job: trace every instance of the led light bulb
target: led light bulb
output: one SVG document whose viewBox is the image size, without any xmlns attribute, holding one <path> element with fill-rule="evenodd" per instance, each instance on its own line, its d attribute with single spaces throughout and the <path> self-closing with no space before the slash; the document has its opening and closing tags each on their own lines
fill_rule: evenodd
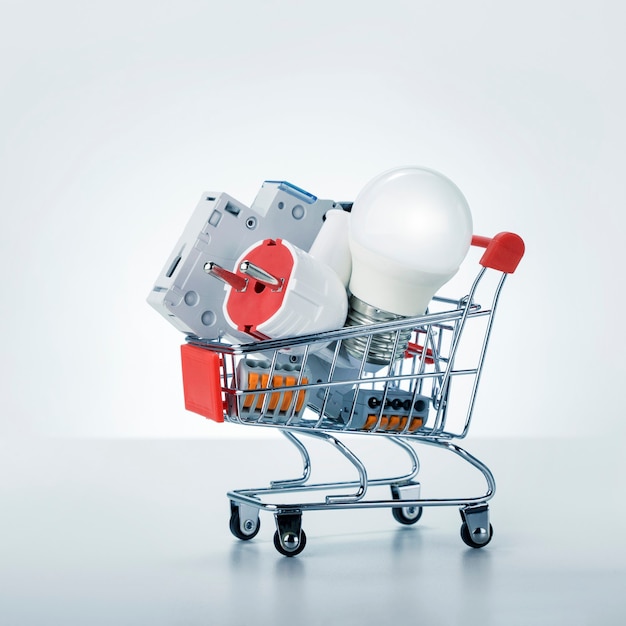
<svg viewBox="0 0 626 626">
<path fill-rule="evenodd" d="M 390 320 L 424 313 L 431 299 L 441 286 L 455 275 L 470 246 L 473 229 L 471 213 L 467 201 L 456 185 L 442 174 L 429 169 L 414 167 L 403 167 L 387 171 L 370 181 L 358 195 L 352 207 L 349 239 L 352 258 L 352 271 L 349 288 L 352 294 L 347 325 L 356 325 Z M 392 353 L 395 333 L 373 337 L 367 360 L 373 363 L 387 363 L 393 358 Z M 345 343 L 349 352 L 360 359 L 363 355 L 365 340 L 356 339 Z M 401 343 L 409 340 L 407 332 Z"/>
</svg>

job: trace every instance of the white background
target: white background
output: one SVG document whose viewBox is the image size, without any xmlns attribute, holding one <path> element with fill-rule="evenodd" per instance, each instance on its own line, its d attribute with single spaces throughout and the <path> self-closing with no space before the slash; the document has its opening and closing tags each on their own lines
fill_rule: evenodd
<svg viewBox="0 0 626 626">
<path fill-rule="evenodd" d="M 0 622 L 10 624 L 358 624 L 383 623 L 551 625 L 623 624 L 626 546 L 623 530 L 624 422 L 621 402 L 625 340 L 621 317 L 624 253 L 625 38 L 623 2 L 611 1 L 318 0 L 314 2 L 109 0 L 105 2 L 0 0 L 0 277 L 1 281 L 0 474 Z M 468 445 L 493 471 L 499 486 L 492 512 L 495 540 L 484 550 L 467 550 L 458 535 L 460 519 L 453 507 L 429 507 L 417 527 L 398 527 L 387 510 L 306 513 L 303 523 L 310 540 L 303 555 L 285 560 L 272 548 L 273 520 L 263 511 L 261 531 L 255 541 L 239 542 L 229 533 L 227 489 L 297 475 L 299 455 L 280 441 L 241 439 L 261 436 L 255 429 L 209 422 L 184 410 L 178 351 L 184 337 L 144 302 L 203 190 L 224 191 L 249 204 L 264 179 L 286 179 L 324 199 L 351 200 L 374 175 L 406 163 L 438 169 L 457 183 L 471 204 L 476 234 L 517 231 L 527 243 L 527 255 L 503 291 Z M 477 476 L 421 448 L 423 495 L 471 497 Z M 381 438 L 358 438 L 371 476 L 390 475 L 402 461 Z M 313 443 L 313 471 L 340 481 L 348 463 Z"/>
<path fill-rule="evenodd" d="M 618 1 L 436 2 L 417 1 L 205 2 L 112 1 L 97 3 L 60 0 L 55 3 L 2 0 L 0 22 L 0 161 L 2 360 L 0 435 L 188 437 L 240 435 L 244 428 L 210 423 L 184 410 L 177 352 L 184 338 L 144 301 L 203 190 L 224 191 L 249 204 L 264 179 L 286 179 L 325 199 L 351 200 L 374 175 L 396 165 L 417 164 L 440 170 L 457 183 L 472 207 L 476 234 L 516 231 L 525 239 L 528 253 L 504 292 L 472 432 L 481 436 L 581 436 L 588 432 L 626 434 L 618 406 L 624 339 L 620 316 L 624 239 L 625 62 L 624 10 Z"/>
</svg>

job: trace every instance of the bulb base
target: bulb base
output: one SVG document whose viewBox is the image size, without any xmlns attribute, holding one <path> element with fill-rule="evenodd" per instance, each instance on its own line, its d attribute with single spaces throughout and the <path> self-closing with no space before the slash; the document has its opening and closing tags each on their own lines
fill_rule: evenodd
<svg viewBox="0 0 626 626">
<path fill-rule="evenodd" d="M 373 334 L 368 350 L 368 337 L 357 337 L 344 340 L 343 344 L 350 355 L 355 358 L 361 360 L 367 348 L 366 362 L 378 365 L 388 365 L 397 360 L 402 358 L 407 349 L 411 334 L 411 329 L 395 331 Z M 406 316 L 398 315 L 375 307 L 352 295 L 350 296 L 348 314 L 345 326 L 357 326 L 392 321 L 404 318 Z"/>
</svg>

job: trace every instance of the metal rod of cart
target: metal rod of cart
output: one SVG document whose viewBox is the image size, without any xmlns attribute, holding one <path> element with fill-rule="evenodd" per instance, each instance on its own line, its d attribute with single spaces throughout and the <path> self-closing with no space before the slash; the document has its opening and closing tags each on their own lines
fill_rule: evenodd
<svg viewBox="0 0 626 626">
<path fill-rule="evenodd" d="M 274 546 L 284 556 L 296 556 L 307 545 L 301 517 L 306 511 L 389 507 L 396 521 L 406 525 L 416 524 L 425 507 L 441 506 L 458 507 L 462 516 L 461 537 L 472 548 L 485 547 L 493 536 L 488 504 L 495 492 L 495 479 L 487 466 L 453 441 L 465 438 L 470 428 L 476 396 L 497 306 L 505 280 L 516 268 L 524 253 L 524 242 L 514 233 L 501 233 L 492 238 L 473 236 L 472 245 L 485 248 L 477 273 L 467 293 L 458 299 L 435 297 L 425 315 L 386 322 L 348 327 L 318 334 L 239 345 L 208 342 L 189 335 L 181 350 L 186 408 L 215 420 L 280 430 L 302 457 L 302 474 L 296 478 L 272 481 L 267 487 L 232 490 L 227 495 L 231 504 L 230 530 L 240 540 L 250 540 L 260 532 L 259 511 L 273 512 L 276 524 Z M 415 444 L 423 444 L 451 453 L 483 475 L 486 491 L 475 496 L 458 498 L 422 498 L 418 474 L 421 467 Z M 408 471 L 400 475 L 372 478 L 364 463 L 345 442 L 343 435 L 376 436 L 389 441 L 408 462 Z M 329 444 L 353 465 L 356 478 L 346 481 L 311 483 L 311 457 L 305 441 L 312 438 Z M 371 494 L 380 487 L 389 487 L 388 498 L 375 498 Z M 478 301 L 486 294 L 486 306 Z"/>
</svg>

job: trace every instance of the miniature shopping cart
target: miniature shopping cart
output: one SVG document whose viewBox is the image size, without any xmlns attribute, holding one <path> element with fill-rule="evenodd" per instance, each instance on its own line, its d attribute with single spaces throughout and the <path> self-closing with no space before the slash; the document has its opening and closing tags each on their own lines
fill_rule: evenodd
<svg viewBox="0 0 626 626">
<path fill-rule="evenodd" d="M 303 469 L 300 478 L 274 481 L 264 488 L 235 490 L 228 493 L 231 507 L 230 530 L 239 540 L 251 540 L 260 530 L 259 511 L 272 511 L 276 524 L 274 545 L 281 554 L 294 557 L 304 549 L 307 540 L 301 521 L 306 511 L 388 507 L 399 524 L 412 525 L 419 520 L 425 506 L 458 506 L 462 517 L 461 538 L 474 549 L 486 546 L 493 535 L 487 502 L 495 495 L 495 480 L 487 466 L 453 442 L 468 435 L 478 386 L 498 300 L 507 275 L 513 272 L 524 254 L 524 242 L 514 233 L 501 233 L 492 238 L 473 236 L 472 245 L 484 248 L 479 269 L 468 292 L 459 299 L 435 297 L 425 315 L 347 328 L 312 335 L 238 345 L 211 343 L 189 335 L 181 350 L 186 408 L 212 419 L 250 426 L 278 428 L 302 455 Z M 476 497 L 423 499 L 417 477 L 420 465 L 414 444 L 424 444 L 448 451 L 481 472 L 488 486 L 485 493 Z M 362 460 L 338 437 L 344 435 L 376 436 L 389 439 L 410 462 L 409 472 L 388 478 L 371 478 Z M 303 438 L 327 441 L 355 467 L 356 479 L 343 482 L 311 483 L 311 459 Z M 371 497 L 374 486 L 390 489 L 390 497 L 383 499 Z M 487 307 L 478 303 L 486 295 Z"/>
</svg>

